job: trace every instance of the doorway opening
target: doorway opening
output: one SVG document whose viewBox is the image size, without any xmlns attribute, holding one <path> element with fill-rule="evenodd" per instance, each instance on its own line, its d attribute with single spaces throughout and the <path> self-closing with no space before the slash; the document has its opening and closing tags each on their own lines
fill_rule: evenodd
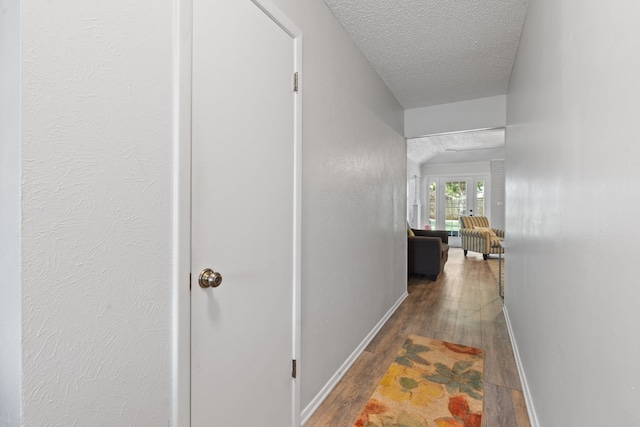
<svg viewBox="0 0 640 427">
<path fill-rule="evenodd" d="M 459 233 L 461 216 L 484 216 L 486 212 L 486 189 L 488 180 L 488 176 L 460 176 L 456 177 L 438 176 L 427 178 L 427 185 L 428 193 L 425 197 L 428 201 L 428 215 L 427 224 L 431 229 L 446 230 L 449 236 L 449 245 L 455 247 L 461 247 L 461 241 Z"/>
</svg>

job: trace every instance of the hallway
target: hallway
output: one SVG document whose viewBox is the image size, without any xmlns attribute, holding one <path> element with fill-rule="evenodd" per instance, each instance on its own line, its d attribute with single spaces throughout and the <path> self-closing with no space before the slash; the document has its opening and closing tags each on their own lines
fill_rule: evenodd
<svg viewBox="0 0 640 427">
<path fill-rule="evenodd" d="M 306 424 L 305 427 L 350 427 L 373 391 L 407 335 L 415 334 L 481 348 L 486 351 L 484 375 L 484 427 L 526 427 L 530 426 L 516 366 L 502 309 L 502 299 L 498 296 L 496 278 L 487 263 L 497 263 L 497 259 L 491 258 L 485 262 L 480 254 L 471 253 L 465 258 L 460 248 L 451 248 L 444 272 L 434 283 L 418 276 L 409 277 L 409 296 L 398 309 Z"/>
</svg>

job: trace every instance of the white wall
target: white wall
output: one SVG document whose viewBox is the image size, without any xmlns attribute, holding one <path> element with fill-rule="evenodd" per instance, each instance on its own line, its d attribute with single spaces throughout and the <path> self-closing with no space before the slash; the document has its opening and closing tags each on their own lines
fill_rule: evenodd
<svg viewBox="0 0 640 427">
<path fill-rule="evenodd" d="M 491 170 L 490 167 L 490 162 L 471 162 L 469 163 L 434 164 L 425 163 L 421 167 L 422 176 L 444 175 L 453 176 L 468 176 L 480 174 L 489 174 Z"/>
<path fill-rule="evenodd" d="M 20 266 L 20 140 L 19 107 L 20 89 L 19 0 L 0 0 L 0 198 L 0 363 L 0 426 L 19 426 L 20 412 L 21 333 Z"/>
<path fill-rule="evenodd" d="M 418 227 L 422 224 L 424 196 L 423 197 L 424 190 L 423 183 L 421 179 L 421 170 L 419 165 L 407 157 L 407 219 L 413 228 Z M 417 187 L 415 177 L 418 177 Z M 415 204 L 416 198 L 417 197 L 418 205 Z"/>
<path fill-rule="evenodd" d="M 172 3 L 152 0 L 104 2 L 79 0 L 63 2 L 21 2 L 21 71 L 22 227 L 22 426 L 61 425 L 168 425 L 171 418 L 171 382 L 172 172 Z"/>
<path fill-rule="evenodd" d="M 401 107 L 324 3 L 320 0 L 274 0 L 303 33 L 303 235 L 301 403 L 303 408 L 312 404 L 323 388 L 361 342 L 406 290 L 406 144 L 403 136 L 403 115 Z"/>
<path fill-rule="evenodd" d="M 407 109 L 404 114 L 405 130 L 405 137 L 410 138 L 434 134 L 465 131 L 470 130 L 503 127 L 506 123 L 506 95 L 490 97 L 420 108 Z"/>
<path fill-rule="evenodd" d="M 420 165 L 419 165 L 410 159 L 407 159 L 407 180 L 412 180 L 415 175 L 420 176 L 421 176 L 421 169 Z"/>
<path fill-rule="evenodd" d="M 16 378 L 8 378 L 9 418 L 14 421 L 20 399 L 22 406 L 22 425 L 167 425 L 171 418 L 172 189 L 173 159 L 172 79 L 173 3 L 151 1 L 99 3 L 75 0 L 64 4 L 22 3 L 21 118 L 22 182 L 17 182 L 16 169 L 8 169 L 11 180 L 1 194 L 13 197 L 14 203 L 0 212 L 13 220 L 12 230 L 22 233 L 1 249 L 14 257 L 22 237 L 22 296 L 2 287 L 2 294 L 23 305 L 21 357 L 14 347 L 6 366 L 17 368 L 22 356 L 22 395 L 16 398 Z M 406 153 L 402 109 L 322 1 L 273 0 L 304 33 L 303 76 L 303 317 L 301 374 L 303 407 L 313 401 L 367 335 L 406 293 Z M 2 144 L 2 150 L 16 160 L 18 144 Z M 2 112 L 18 106 L 15 97 L 1 103 Z M 16 271 L 2 272 L 2 279 L 20 280 Z M 14 310 L 5 316 L 15 323 L 18 315 Z M 19 207 L 22 211 L 21 224 L 15 224 Z M 17 189 L 23 192 L 20 206 L 17 200 Z"/>
<path fill-rule="evenodd" d="M 540 426 L 587 426 L 640 425 L 640 368 L 640 343 L 638 336 L 640 293 L 637 262 L 639 232 L 635 225 L 640 207 L 640 149 L 637 122 L 640 93 L 640 30 L 636 22 L 640 12 L 639 2 L 623 1 L 613 3 L 541 0 L 529 3 L 529 9 L 509 90 L 506 169 L 508 246 L 506 305 L 531 400 Z"/>
</svg>

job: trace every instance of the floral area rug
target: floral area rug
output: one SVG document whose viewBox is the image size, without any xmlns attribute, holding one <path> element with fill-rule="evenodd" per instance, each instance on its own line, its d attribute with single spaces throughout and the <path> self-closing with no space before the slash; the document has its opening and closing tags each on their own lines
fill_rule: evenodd
<svg viewBox="0 0 640 427">
<path fill-rule="evenodd" d="M 484 351 L 476 348 L 430 339 L 411 334 L 404 343 L 394 362 L 390 366 L 376 390 L 352 427 L 482 427 L 483 396 L 483 375 Z"/>
</svg>

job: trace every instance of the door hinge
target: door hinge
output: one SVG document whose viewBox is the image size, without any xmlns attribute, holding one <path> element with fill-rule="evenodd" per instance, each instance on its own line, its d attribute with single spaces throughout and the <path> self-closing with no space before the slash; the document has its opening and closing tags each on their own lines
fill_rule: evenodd
<svg viewBox="0 0 640 427">
<path fill-rule="evenodd" d="M 299 90 L 299 76 L 298 72 L 295 72 L 293 75 L 293 90 L 294 92 L 298 92 Z"/>
<path fill-rule="evenodd" d="M 297 363 L 296 359 L 293 359 L 292 362 L 292 378 L 297 378 Z"/>
<path fill-rule="evenodd" d="M 191 286 L 192 279 L 192 275 L 190 272 L 189 279 L 189 287 L 190 291 L 192 289 Z"/>
</svg>

